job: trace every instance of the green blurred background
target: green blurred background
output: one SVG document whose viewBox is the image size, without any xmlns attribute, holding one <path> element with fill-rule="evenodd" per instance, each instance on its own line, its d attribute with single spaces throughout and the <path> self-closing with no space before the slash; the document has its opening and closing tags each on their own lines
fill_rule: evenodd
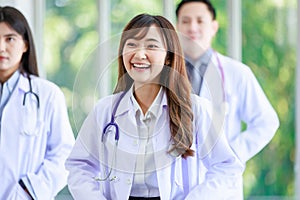
<svg viewBox="0 0 300 200">
<path fill-rule="evenodd" d="M 271 197 L 277 196 L 284 197 L 294 197 L 295 132 L 295 80 L 296 60 L 297 4 L 296 0 L 244 0 L 242 4 L 242 61 L 252 69 L 279 116 L 281 125 L 271 143 L 262 151 L 247 163 L 247 168 L 244 174 L 244 189 L 245 199 L 253 199 L 258 196 Z M 97 80 L 89 82 L 91 74 L 96 66 L 90 69 L 86 68 L 95 58 L 94 51 L 99 45 L 100 40 L 97 31 L 97 0 L 46 0 L 46 12 L 44 28 L 44 51 L 43 64 L 47 74 L 47 78 L 58 84 L 66 95 L 71 123 L 76 137 L 83 119 L 97 98 L 96 91 L 99 86 L 94 86 L 91 91 L 87 89 L 89 85 L 97 84 Z M 158 0 L 141 1 L 133 0 L 111 0 L 111 38 L 113 55 L 117 52 L 118 36 L 127 22 L 138 13 L 163 14 L 162 1 Z M 212 0 L 217 10 L 217 19 L 220 25 L 219 31 L 214 41 L 213 48 L 226 55 L 228 18 L 226 0 Z M 117 67 L 114 59 L 111 64 L 112 83 L 110 90 L 114 87 L 117 73 Z M 86 84 L 74 87 L 76 79 L 86 79 Z M 66 189 L 60 193 L 68 193 Z"/>
</svg>

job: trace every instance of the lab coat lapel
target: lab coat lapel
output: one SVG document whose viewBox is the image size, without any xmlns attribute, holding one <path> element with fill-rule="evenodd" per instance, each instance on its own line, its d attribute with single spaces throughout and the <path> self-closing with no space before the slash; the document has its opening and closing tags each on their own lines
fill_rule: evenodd
<svg viewBox="0 0 300 200">
<path fill-rule="evenodd" d="M 20 125 L 22 121 L 22 115 L 19 114 L 23 107 L 23 102 L 24 92 L 28 90 L 29 90 L 28 82 L 27 78 L 26 78 L 21 74 L 18 82 L 16 87 L 11 96 L 10 99 L 4 109 L 2 115 L 1 137 L 1 142 L 0 147 L 4 144 L 6 145 L 5 149 L 13 149 L 16 147 L 15 145 L 19 139 L 19 135 L 15 135 L 15 137 L 13 140 L 11 133 L 15 132 L 15 128 L 20 128 Z M 12 121 L 12 117 L 13 115 L 13 120 L 15 124 L 15 126 L 10 126 L 10 123 L 2 123 L 5 122 L 10 122 Z M 12 148 L 8 148 L 7 146 L 13 144 Z M 8 138 L 15 142 L 6 141 Z M 5 134 L 10 134 L 10 136 L 6 138 Z M 22 92 L 19 91 L 22 90 Z"/>
<path fill-rule="evenodd" d="M 130 97 L 131 95 L 131 91 L 127 91 L 123 98 L 121 99 L 115 115 L 115 120 L 118 125 L 120 134 L 116 156 L 116 167 L 113 174 L 118 178 L 110 183 L 110 187 L 115 189 L 111 189 L 111 195 L 112 199 L 124 199 L 129 196 L 131 190 L 133 178 L 133 174 L 135 169 L 136 157 L 138 150 L 137 136 L 138 136 L 134 110 L 132 104 Z M 119 94 L 117 98 L 121 97 Z"/>
<path fill-rule="evenodd" d="M 153 139 L 153 147 L 155 150 L 155 164 L 157 172 L 157 177 L 160 194 L 161 199 L 163 200 L 167 200 L 171 199 L 172 188 L 174 171 L 175 161 L 176 163 L 175 157 L 172 157 L 168 152 L 171 143 L 170 142 L 170 133 L 167 109 L 162 109 L 162 113 L 158 116 L 160 116 L 157 121 L 154 131 L 155 131 Z"/>
</svg>

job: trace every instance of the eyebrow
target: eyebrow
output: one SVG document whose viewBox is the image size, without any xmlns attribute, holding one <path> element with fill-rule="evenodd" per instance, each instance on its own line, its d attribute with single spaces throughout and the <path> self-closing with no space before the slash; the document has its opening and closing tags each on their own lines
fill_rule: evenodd
<svg viewBox="0 0 300 200">
<path fill-rule="evenodd" d="M 4 37 L 19 37 L 17 34 L 13 33 L 8 33 L 10 34 L 5 34 Z"/>
<path fill-rule="evenodd" d="M 154 38 L 149 38 L 145 40 L 147 41 L 145 42 L 159 42 L 160 44 L 160 41 Z M 134 37 L 130 38 L 129 39 L 137 40 L 141 40 L 141 39 Z"/>
<path fill-rule="evenodd" d="M 161 42 L 154 38 L 150 38 L 145 41 L 150 42 L 159 42 L 159 43 Z"/>
</svg>

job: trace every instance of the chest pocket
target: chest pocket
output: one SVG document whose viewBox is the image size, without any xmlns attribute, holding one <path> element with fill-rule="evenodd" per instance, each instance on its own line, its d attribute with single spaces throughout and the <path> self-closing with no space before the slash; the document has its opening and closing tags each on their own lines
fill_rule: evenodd
<svg viewBox="0 0 300 200">
<path fill-rule="evenodd" d="M 33 95 L 29 94 L 26 98 L 23 107 L 22 105 L 20 116 L 21 114 L 21 133 L 22 135 L 33 136 L 39 136 L 39 135 L 43 129 L 44 125 L 44 123 L 42 119 L 41 118 L 41 111 L 38 104 L 37 98 Z"/>
</svg>

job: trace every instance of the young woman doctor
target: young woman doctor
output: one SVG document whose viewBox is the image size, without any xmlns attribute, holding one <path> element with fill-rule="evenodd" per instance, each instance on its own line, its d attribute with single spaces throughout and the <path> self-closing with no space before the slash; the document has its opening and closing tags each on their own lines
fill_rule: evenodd
<svg viewBox="0 0 300 200">
<path fill-rule="evenodd" d="M 68 185 L 72 195 L 76 199 L 87 199 L 91 200 L 108 199 L 131 199 L 161 199 L 165 200 L 176 199 L 235 199 L 235 181 L 242 175 L 243 167 L 229 147 L 222 133 L 217 133 L 208 129 L 215 130 L 209 114 L 209 103 L 203 99 L 191 94 L 191 87 L 187 78 L 183 56 L 177 35 L 171 23 L 163 17 L 142 14 L 133 18 L 127 25 L 122 34 L 119 49 L 119 69 L 118 82 L 114 94 L 100 100 L 88 116 L 81 128 L 73 150 L 66 162 L 66 167 L 70 172 L 68 179 Z M 204 183 L 199 184 L 198 166 L 202 161 L 208 169 Z M 208 133 L 219 135 L 212 142 Z"/>
<path fill-rule="evenodd" d="M 38 77 L 38 70 L 35 49 L 31 32 L 27 22 L 23 15 L 16 9 L 12 7 L 0 7 L 0 80 L 1 84 L 0 103 L 0 174 L 1 179 L 0 194 L 0 199 L 13 200 L 40 199 L 46 200 L 53 199 L 58 192 L 66 185 L 68 172 L 65 170 L 64 163 L 71 150 L 75 140 L 70 126 L 63 94 L 57 86 L 49 82 Z"/>
</svg>

